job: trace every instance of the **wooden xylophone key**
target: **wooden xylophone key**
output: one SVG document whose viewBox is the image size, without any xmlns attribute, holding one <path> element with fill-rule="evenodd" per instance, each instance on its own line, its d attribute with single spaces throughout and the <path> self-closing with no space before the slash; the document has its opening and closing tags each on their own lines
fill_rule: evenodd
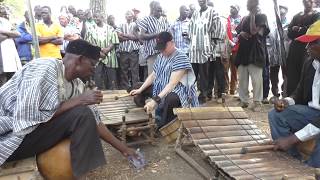
<svg viewBox="0 0 320 180">
<path fill-rule="evenodd" d="M 272 150 L 274 149 L 274 145 L 261 145 L 259 146 L 247 147 L 243 147 L 241 151 L 241 154 L 246 154 L 248 153 L 259 152 Z"/>
</svg>

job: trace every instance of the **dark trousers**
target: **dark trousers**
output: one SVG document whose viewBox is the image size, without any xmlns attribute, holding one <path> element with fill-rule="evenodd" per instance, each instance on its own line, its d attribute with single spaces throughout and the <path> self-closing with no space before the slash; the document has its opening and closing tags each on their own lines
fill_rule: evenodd
<svg viewBox="0 0 320 180">
<path fill-rule="evenodd" d="M 238 79 L 237 74 L 237 67 L 235 65 L 235 60 L 237 53 L 235 52 L 233 52 L 231 56 L 230 63 L 231 78 L 230 81 L 230 94 L 234 94 L 237 88 L 237 83 Z"/>
<path fill-rule="evenodd" d="M 280 96 L 278 87 L 279 81 L 278 75 L 280 70 L 280 66 L 273 66 L 271 67 L 270 68 L 270 79 L 272 87 L 271 90 L 274 96 L 278 97 Z M 281 66 L 283 80 L 283 84 L 281 85 L 282 95 L 284 97 L 286 97 L 285 89 L 286 89 L 286 71 L 285 66 Z"/>
<path fill-rule="evenodd" d="M 147 70 L 148 72 L 148 67 L 146 66 L 139 66 L 139 78 L 140 82 L 144 82 L 147 78 L 148 77 L 148 73 Z"/>
<path fill-rule="evenodd" d="M 122 52 L 121 51 L 119 60 L 120 70 L 120 79 L 119 83 L 120 89 L 129 89 L 130 86 L 129 83 L 131 77 L 131 86 L 132 86 L 138 82 L 139 82 L 139 57 L 138 51 L 134 51 L 132 52 Z"/>
<path fill-rule="evenodd" d="M 5 84 L 8 80 L 12 78 L 12 76 L 16 73 L 12 72 L 8 72 L 4 73 L 1 73 L 0 76 L 0 87 Z"/>
<path fill-rule="evenodd" d="M 178 116 L 174 115 L 173 110 L 175 108 L 181 107 L 181 104 L 179 96 L 176 93 L 172 92 L 168 94 L 159 106 L 156 111 L 156 115 L 160 116 L 158 117 L 160 118 L 156 118 L 156 123 L 158 128 L 160 128 L 164 126 L 173 120 Z"/>
<path fill-rule="evenodd" d="M 97 87 L 101 90 L 108 89 L 117 89 L 117 73 L 116 68 L 113 68 L 107 67 L 101 62 L 100 61 L 95 70 L 95 72 L 94 79 Z"/>
<path fill-rule="evenodd" d="M 263 98 L 268 98 L 269 94 L 270 86 L 269 69 L 269 66 L 268 65 L 264 67 L 263 70 L 262 77 L 263 75 Z"/>
<path fill-rule="evenodd" d="M 204 100 L 207 97 L 208 93 L 208 74 L 209 62 L 205 62 L 207 63 L 200 64 L 196 63 L 192 63 L 192 67 L 194 71 L 197 81 L 199 85 L 199 87 L 198 87 L 200 91 L 199 98 L 200 99 Z"/>
<path fill-rule="evenodd" d="M 217 86 L 217 94 L 220 99 L 221 96 L 223 92 L 224 94 L 225 90 L 225 83 L 224 70 L 224 66 L 222 63 L 222 59 L 219 57 L 217 57 L 215 61 L 211 61 L 209 62 L 208 79 L 208 92 L 207 96 L 210 97 L 212 97 L 212 93 L 214 86 L 214 82 L 216 78 Z"/>
<path fill-rule="evenodd" d="M 175 93 L 171 92 L 163 99 L 156 110 L 155 116 L 157 127 L 160 128 L 173 120 L 176 116 L 175 114 L 174 116 L 173 109 L 176 108 L 181 107 L 181 104 L 179 96 Z M 134 101 L 138 107 L 142 107 L 144 106 L 147 99 L 152 97 L 152 93 L 153 85 L 149 87 L 140 94 L 134 97 Z M 139 83 L 133 88 L 135 89 L 139 88 L 144 83 Z"/>
<path fill-rule="evenodd" d="M 78 106 L 47 122 L 40 125 L 32 132 L 25 137 L 22 143 L 15 152 L 11 155 L 7 161 L 18 160 L 37 155 L 51 148 L 65 138 L 70 138 L 71 140 L 70 148 L 73 173 L 75 177 L 79 177 L 96 168 L 105 164 L 106 163 L 102 147 L 97 130 L 95 118 L 90 109 L 86 106 Z"/>
</svg>

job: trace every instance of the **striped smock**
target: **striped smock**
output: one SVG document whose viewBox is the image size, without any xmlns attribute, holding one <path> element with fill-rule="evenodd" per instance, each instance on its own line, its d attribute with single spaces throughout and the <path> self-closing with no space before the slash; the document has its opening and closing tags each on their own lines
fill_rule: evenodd
<svg viewBox="0 0 320 180">
<path fill-rule="evenodd" d="M 158 18 L 151 16 L 149 16 L 137 22 L 138 27 L 143 30 L 148 34 L 154 34 L 159 33 L 163 31 L 167 31 L 169 29 L 169 25 L 167 21 L 164 21 L 166 20 L 162 18 L 156 19 Z M 147 58 L 152 55 L 159 53 L 156 49 L 155 51 L 156 42 L 156 38 L 149 40 L 144 40 L 143 43 L 144 51 L 143 49 L 143 54 L 144 58 Z"/>
<path fill-rule="evenodd" d="M 195 63 L 202 64 L 207 62 L 210 56 L 215 54 L 217 44 L 216 40 L 223 40 L 226 33 L 221 21 L 220 17 L 216 11 L 212 7 L 208 7 L 206 10 L 201 13 L 199 11 L 195 11 L 191 19 L 189 29 L 189 37 L 191 41 L 190 46 L 190 55 L 191 63 Z"/>
<path fill-rule="evenodd" d="M 79 78 L 69 82 L 64 77 L 64 66 L 61 60 L 53 59 L 47 59 L 40 59 L 34 60 L 27 64 L 19 71 L 5 84 L 0 89 L 0 166 L 5 162 L 8 157 L 16 150 L 23 141 L 24 137 L 33 131 L 42 123 L 48 122 L 53 116 L 63 102 L 71 98 L 80 94 L 84 91 L 84 85 Z M 93 113 L 98 124 L 100 121 L 100 117 L 97 108 L 93 106 L 89 106 Z"/>
<path fill-rule="evenodd" d="M 165 87 L 169 83 L 172 72 L 185 69 L 189 71 L 176 86 L 172 92 L 176 93 L 179 97 L 182 107 L 193 107 L 199 105 L 196 92 L 195 83 L 195 76 L 190 62 L 186 54 L 178 50 L 177 50 L 169 57 L 164 56 L 161 54 L 159 54 L 155 62 L 153 69 L 156 75 L 153 85 L 153 96 L 157 96 Z"/>
</svg>

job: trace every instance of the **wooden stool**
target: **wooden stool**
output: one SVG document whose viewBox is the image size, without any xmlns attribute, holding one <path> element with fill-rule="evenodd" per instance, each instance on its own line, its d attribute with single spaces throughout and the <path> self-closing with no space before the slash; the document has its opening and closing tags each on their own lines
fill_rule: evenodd
<svg viewBox="0 0 320 180">
<path fill-rule="evenodd" d="M 312 154 L 316 144 L 316 140 L 314 139 L 307 141 L 299 144 L 297 147 L 299 151 L 302 155 L 304 159 L 308 159 L 308 157 Z"/>
<path fill-rule="evenodd" d="M 70 146 L 70 139 L 65 139 L 59 143 L 55 146 L 43 153 L 37 156 L 37 163 L 40 173 L 45 179 L 52 180 L 70 180 L 74 179 L 72 169 L 71 163 Z"/>
</svg>

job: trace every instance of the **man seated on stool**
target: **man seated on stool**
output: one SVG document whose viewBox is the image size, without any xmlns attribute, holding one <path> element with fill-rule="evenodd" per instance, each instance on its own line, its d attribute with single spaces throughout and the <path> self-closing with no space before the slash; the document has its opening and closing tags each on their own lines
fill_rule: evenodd
<svg viewBox="0 0 320 180">
<path fill-rule="evenodd" d="M 198 103 L 195 86 L 195 76 L 190 62 L 185 53 L 179 51 L 175 46 L 172 35 L 168 32 L 161 32 L 156 39 L 157 43 L 156 48 L 161 52 L 158 56 L 153 67 L 153 72 L 148 77 L 141 87 L 130 92 L 130 95 L 137 95 L 144 94 L 144 91 L 148 89 L 152 86 L 152 100 L 150 101 L 144 106 L 148 113 L 156 109 L 156 122 L 158 129 L 170 122 L 176 117 L 173 112 L 173 108 L 184 107 L 189 107 L 198 106 Z"/>
<path fill-rule="evenodd" d="M 320 168 L 320 139 L 318 135 L 320 134 L 320 21 L 318 21 L 311 26 L 306 34 L 297 38 L 300 42 L 308 43 L 307 47 L 307 51 L 311 59 L 305 61 L 302 71 L 302 74 L 299 85 L 291 97 L 284 98 L 275 102 L 275 109 L 269 113 L 269 121 L 272 138 L 274 139 L 275 149 L 288 150 L 288 153 L 301 160 L 301 156 L 297 150 L 296 145 L 297 143 L 307 141 L 311 139 L 316 139 L 316 145 L 311 157 L 306 161 L 309 166 Z"/>
<path fill-rule="evenodd" d="M 76 40 L 69 43 L 67 47 L 65 57 L 61 60 L 50 58 L 34 60 L 26 65 L 19 71 L 5 84 L 0 89 L 0 165 L 7 161 L 19 160 L 37 155 L 51 148 L 64 139 L 70 138 L 71 142 L 70 147 L 73 175 L 77 178 L 81 177 L 91 170 L 103 165 L 106 163 L 101 143 L 99 137 L 117 149 L 125 156 L 133 155 L 136 156 L 135 152 L 122 143 L 114 137 L 100 120 L 99 113 L 94 105 L 102 102 L 103 96 L 100 91 L 92 90 L 84 91 L 84 86 L 82 81 L 78 78 L 87 79 L 93 75 L 95 66 L 98 61 L 101 49 L 83 40 Z"/>
</svg>

